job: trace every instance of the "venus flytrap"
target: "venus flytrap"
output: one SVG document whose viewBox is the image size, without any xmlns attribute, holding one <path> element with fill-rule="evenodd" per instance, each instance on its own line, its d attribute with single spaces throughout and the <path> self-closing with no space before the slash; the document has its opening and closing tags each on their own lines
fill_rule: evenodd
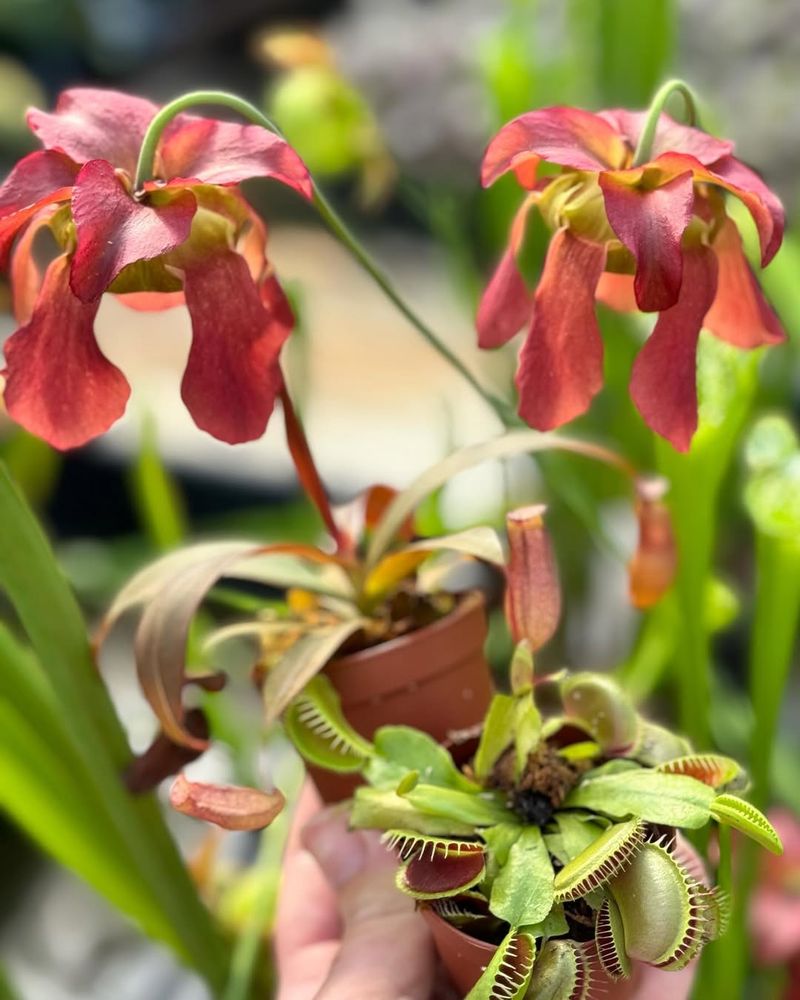
<svg viewBox="0 0 800 1000">
<path fill-rule="evenodd" d="M 733 826 L 773 852 L 781 853 L 780 841 L 766 818 L 754 807 L 728 790 L 742 786 L 743 772 L 735 762 L 719 755 L 669 756 L 674 744 L 665 739 L 656 765 L 657 747 L 640 739 L 648 725 L 606 677 L 586 674 L 547 683 L 557 688 L 563 711 L 546 719 L 521 775 L 508 765 L 514 754 L 513 716 L 495 708 L 511 700 L 533 704 L 536 688 L 511 696 L 499 695 L 489 713 L 475 759 L 484 762 L 481 779 L 469 764 L 462 770 L 463 787 L 454 789 L 455 764 L 444 765 L 443 749 L 416 731 L 392 726 L 378 731 L 362 766 L 371 786 L 356 791 L 352 818 L 353 826 L 383 829 L 385 843 L 399 855 L 398 888 L 455 926 L 497 945 L 499 950 L 470 995 L 471 1000 L 523 996 L 540 960 L 529 955 L 548 956 L 539 976 L 564 981 L 551 995 L 559 1000 L 596 995 L 589 982 L 630 976 L 633 962 L 643 962 L 665 971 L 681 969 L 725 929 L 729 900 L 688 857 L 677 832 L 716 823 Z M 625 746 L 605 750 L 596 738 L 608 732 L 595 707 L 617 701 L 615 716 L 631 721 L 630 731 L 640 734 Z M 301 752 L 318 761 L 319 730 L 293 725 L 290 734 Z M 345 758 L 353 736 L 342 721 L 327 740 L 328 752 Z M 321 713 L 334 697 L 323 677 L 303 697 L 319 704 Z M 576 689 L 584 690 L 592 707 L 581 715 L 569 713 Z M 581 745 L 594 748 L 570 760 L 570 748 Z M 643 746 L 650 764 L 643 764 L 638 755 Z M 582 981 L 586 992 L 573 992 Z"/>
</svg>

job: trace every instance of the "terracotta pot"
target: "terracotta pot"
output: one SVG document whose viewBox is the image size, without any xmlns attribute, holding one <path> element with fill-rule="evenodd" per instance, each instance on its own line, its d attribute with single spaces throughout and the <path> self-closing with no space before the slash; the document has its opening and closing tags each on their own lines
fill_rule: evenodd
<svg viewBox="0 0 800 1000">
<path fill-rule="evenodd" d="M 365 737 L 372 738 L 376 729 L 384 725 L 402 724 L 416 727 L 444 743 L 453 732 L 469 728 L 481 722 L 491 697 L 490 670 L 482 652 L 487 628 L 483 598 L 478 592 L 470 592 L 462 597 L 451 613 L 430 625 L 376 646 L 332 661 L 324 670 L 341 697 L 343 712 L 351 725 Z M 359 775 L 338 775 L 311 766 L 310 772 L 324 801 L 330 803 L 350 797 L 361 780 Z"/>
<path fill-rule="evenodd" d="M 473 937 L 454 927 L 427 906 L 420 910 L 431 932 L 438 955 L 450 978 L 461 996 L 466 996 L 478 980 L 496 951 L 496 945 L 485 942 Z"/>
</svg>

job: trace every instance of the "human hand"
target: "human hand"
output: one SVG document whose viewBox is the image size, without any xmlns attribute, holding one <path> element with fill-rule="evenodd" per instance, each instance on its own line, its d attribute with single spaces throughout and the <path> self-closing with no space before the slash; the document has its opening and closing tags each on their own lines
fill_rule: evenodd
<svg viewBox="0 0 800 1000">
<path fill-rule="evenodd" d="M 380 843 L 376 835 L 347 829 L 347 813 L 338 806 L 319 811 L 319 798 L 308 784 L 301 797 L 285 862 L 277 916 L 275 942 L 279 977 L 278 1000 L 413 1000 L 429 1000 L 436 993 L 434 948 L 426 925 L 415 909 L 413 901 L 399 893 L 394 884 L 395 861 Z"/>
<path fill-rule="evenodd" d="M 307 784 L 301 795 L 286 856 L 276 924 L 275 943 L 279 977 L 277 1000 L 457 1000 L 457 996 L 441 979 L 427 926 L 415 910 L 413 901 L 396 890 L 394 880 L 396 861 L 370 832 L 347 830 L 347 812 L 339 806 L 320 811 L 320 801 L 313 787 Z M 695 973 L 694 963 L 680 972 L 665 972 L 635 962 L 631 979 L 614 983 L 602 981 L 606 1000 L 689 1000 Z"/>
</svg>

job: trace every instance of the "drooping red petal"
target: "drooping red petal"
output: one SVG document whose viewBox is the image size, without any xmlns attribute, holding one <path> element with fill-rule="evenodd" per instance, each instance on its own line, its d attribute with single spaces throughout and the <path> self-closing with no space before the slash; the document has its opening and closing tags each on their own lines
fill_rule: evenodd
<svg viewBox="0 0 800 1000">
<path fill-rule="evenodd" d="M 168 201 L 157 206 L 139 202 L 131 196 L 111 165 L 106 160 L 92 160 L 82 167 L 76 180 L 72 201 L 72 212 L 76 224 L 78 240 L 71 271 L 71 288 L 82 301 L 92 301 L 98 298 L 125 267 L 137 261 L 153 259 L 181 245 L 188 238 L 197 205 L 194 197 L 189 190 L 171 194 Z"/>
<path fill-rule="evenodd" d="M 734 146 L 732 142 L 714 137 L 697 128 L 676 122 L 671 116 L 662 113 L 659 118 L 650 155 L 651 160 L 667 152 L 684 153 L 695 157 L 703 164 L 708 165 L 733 152 Z M 633 112 L 623 109 L 609 109 L 598 114 L 618 129 L 628 141 L 632 150 L 636 149 L 643 127 L 648 116 L 648 112 Z"/>
<path fill-rule="evenodd" d="M 60 149 L 80 165 L 94 159 L 103 159 L 133 175 L 135 171 L 139 150 L 147 128 L 159 108 L 145 99 L 116 91 L 92 88 L 73 88 L 62 92 L 52 113 L 31 109 L 27 116 L 28 124 L 47 149 Z"/>
<path fill-rule="evenodd" d="M 6 366 L 5 404 L 11 417 L 28 430 L 60 449 L 76 447 L 101 434 L 123 414 L 130 391 L 124 376 L 100 351 L 94 338 L 93 325 L 99 302 L 84 304 L 71 293 L 68 278 L 68 258 L 64 254 L 49 265 L 31 321 L 13 334 L 5 344 Z"/>
<path fill-rule="evenodd" d="M 685 251 L 683 278 L 678 303 L 660 315 L 653 332 L 640 351 L 633 366 L 630 388 L 633 401 L 646 422 L 654 431 L 670 441 L 678 451 L 687 451 L 697 426 L 696 347 L 701 326 L 715 296 L 717 284 L 717 259 L 712 249 L 701 245 Z"/>
<path fill-rule="evenodd" d="M 192 344 L 182 384 L 182 397 L 197 426 L 219 439 L 232 444 L 256 439 L 263 433 L 282 383 L 281 374 L 277 362 L 281 347 L 290 330 L 276 320 L 262 302 L 243 258 L 229 249 L 217 251 L 187 262 L 184 268 L 184 291 L 192 322 Z"/>
<path fill-rule="evenodd" d="M 0 269 L 5 269 L 11 246 L 20 229 L 41 209 L 51 203 L 68 200 L 78 167 L 62 154 L 54 151 L 38 151 L 25 157 L 17 163 L 0 188 Z"/>
<path fill-rule="evenodd" d="M 27 227 L 14 248 L 11 259 L 10 274 L 14 314 L 15 318 L 20 325 L 28 322 L 33 312 L 42 282 L 40 269 L 32 252 L 34 242 L 41 229 L 48 225 L 58 208 L 52 205 L 42 209 Z"/>
<path fill-rule="evenodd" d="M 766 300 L 743 253 L 741 236 L 733 221 L 727 217 L 713 243 L 713 248 L 717 255 L 718 269 L 717 295 L 702 325 L 723 340 L 740 348 L 751 348 L 780 342 L 787 339 L 776 314 Z"/>
<path fill-rule="evenodd" d="M 533 298 L 518 268 L 517 259 L 524 240 L 526 220 L 532 203 L 527 197 L 513 219 L 508 247 L 503 255 L 482 296 L 476 318 L 479 348 L 488 349 L 502 346 L 520 330 L 531 314 Z"/>
<path fill-rule="evenodd" d="M 624 166 L 627 153 L 625 142 L 612 125 L 597 115 L 577 108 L 557 106 L 526 113 L 506 124 L 490 142 L 483 159 L 481 179 L 486 188 L 508 171 L 530 161 L 534 163 L 541 160 L 580 170 L 596 171 L 608 168 L 620 168 Z M 530 166 L 525 175 L 530 180 Z"/>
<path fill-rule="evenodd" d="M 741 199 L 750 212 L 758 230 L 761 249 L 761 263 L 764 267 L 770 262 L 781 245 L 785 224 L 785 213 L 781 201 L 756 172 L 731 155 L 716 162 L 709 168 L 714 177 L 721 181 L 725 187 Z"/>
<path fill-rule="evenodd" d="M 692 170 L 695 180 L 707 182 L 721 187 L 738 197 L 748 209 L 755 223 L 759 236 L 762 266 L 766 266 L 778 250 L 782 241 L 785 222 L 785 214 L 780 200 L 755 173 L 739 161 L 729 156 L 706 168 L 696 157 L 675 153 L 662 154 L 649 165 L 677 174 L 687 169 Z"/>
<path fill-rule="evenodd" d="M 551 242 L 540 281 L 535 294 L 533 322 L 520 354 L 516 383 L 520 398 L 519 413 L 532 426 L 544 431 L 559 426 L 585 411 L 602 385 L 602 343 L 594 308 L 595 289 L 603 269 L 605 258 L 605 247 L 582 239 L 564 229 L 556 233 Z"/>
<path fill-rule="evenodd" d="M 298 155 L 284 139 L 259 126 L 187 117 L 179 127 L 170 132 L 160 146 L 158 172 L 164 179 L 191 178 L 209 184 L 237 184 L 252 177 L 267 177 L 277 179 L 309 199 L 313 196 L 309 171 Z"/>
<path fill-rule="evenodd" d="M 609 308 L 619 312 L 637 312 L 639 307 L 634 292 L 634 275 L 603 272 L 597 286 L 596 300 Z"/>
<path fill-rule="evenodd" d="M 55 200 L 52 196 L 61 189 L 66 189 L 65 193 L 61 191 L 60 196 L 65 199 L 79 169 L 66 155 L 55 151 L 40 150 L 26 156 L 16 164 L 0 187 L 0 218 L 4 218 L 21 210 L 32 206 L 44 199 Z"/>
<path fill-rule="evenodd" d="M 694 197 L 692 172 L 688 171 L 662 183 L 654 171 L 632 170 L 601 174 L 599 181 L 603 194 L 607 217 L 612 228 L 621 241 L 633 254 L 636 260 L 634 290 L 639 308 L 643 311 L 659 311 L 669 308 L 677 301 L 681 283 L 682 267 L 681 239 L 691 219 Z"/>
</svg>

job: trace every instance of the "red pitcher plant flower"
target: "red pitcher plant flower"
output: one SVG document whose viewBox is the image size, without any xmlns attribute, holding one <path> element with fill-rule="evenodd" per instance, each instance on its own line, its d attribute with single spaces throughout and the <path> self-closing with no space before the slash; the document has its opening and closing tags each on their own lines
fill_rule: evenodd
<svg viewBox="0 0 800 1000">
<path fill-rule="evenodd" d="M 738 197 L 750 212 L 758 231 L 762 266 L 768 264 L 781 244 L 785 216 L 780 201 L 755 172 L 733 156 L 733 144 L 659 113 L 664 98 L 648 114 L 616 109 L 593 113 L 574 107 L 557 106 L 529 112 L 506 124 L 490 142 L 483 161 L 482 182 L 486 187 L 511 170 L 528 193 L 514 219 L 508 246 L 484 294 L 476 317 L 480 347 L 502 346 L 527 323 L 530 329 L 520 352 L 517 380 L 520 416 L 539 430 L 553 429 L 586 411 L 602 384 L 603 347 L 595 311 L 595 299 L 619 311 L 658 312 L 656 326 L 635 360 L 630 387 L 633 400 L 648 425 L 680 450 L 687 450 L 697 425 L 695 358 L 700 328 L 739 348 L 753 348 L 785 339 L 779 321 L 762 294 L 743 253 L 741 235 L 724 207 L 726 192 Z M 553 234 L 537 289 L 531 294 L 517 266 L 529 213 L 535 206 Z M 540 164 L 561 168 L 540 176 Z"/>
<path fill-rule="evenodd" d="M 184 300 L 192 321 L 192 343 L 182 383 L 182 397 L 197 426 L 230 444 L 257 438 L 263 432 L 282 381 L 276 358 L 293 324 L 292 312 L 265 256 L 266 229 L 237 186 L 250 177 L 272 177 L 311 199 L 311 181 L 303 162 L 284 140 L 260 127 L 180 114 L 165 127 L 156 149 L 152 177 L 140 185 L 135 182 L 138 154 L 158 107 L 146 99 L 112 91 L 81 88 L 63 91 L 53 112 L 30 109 L 27 123 L 45 146 L 18 162 L 0 189 L 0 267 L 10 267 L 15 315 L 21 327 L 6 342 L 5 401 L 11 418 L 58 448 L 73 448 L 101 434 L 124 413 L 130 390 L 124 375 L 101 353 L 94 336 L 94 323 L 103 293 L 109 291 L 139 309 L 161 309 Z M 49 228 L 60 250 L 41 275 L 33 250 L 38 233 Z"/>
</svg>

